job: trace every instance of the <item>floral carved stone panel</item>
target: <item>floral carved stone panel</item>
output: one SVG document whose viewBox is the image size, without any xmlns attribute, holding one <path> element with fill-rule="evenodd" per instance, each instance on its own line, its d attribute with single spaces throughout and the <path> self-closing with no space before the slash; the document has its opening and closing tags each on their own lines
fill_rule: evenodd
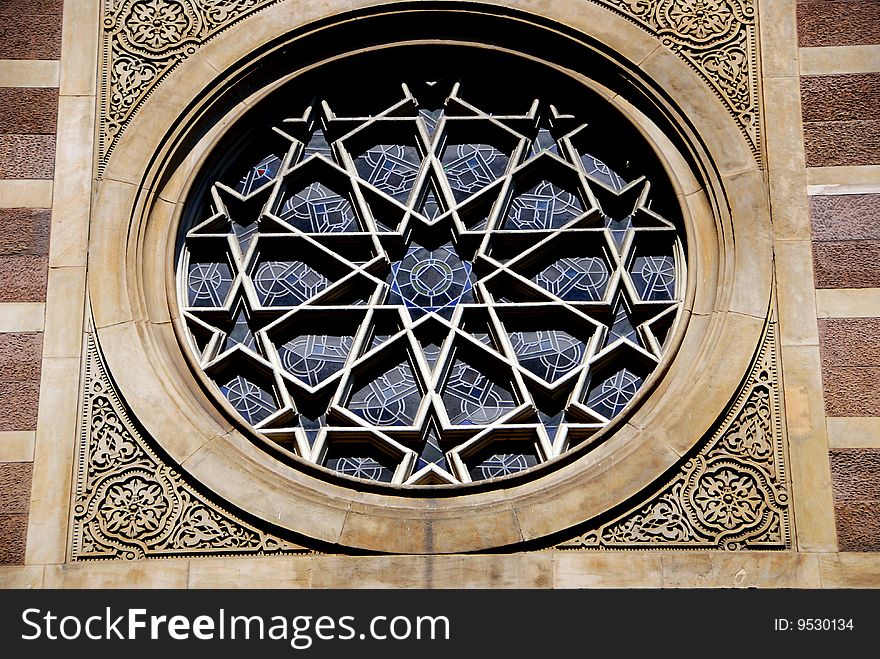
<svg viewBox="0 0 880 659">
<path fill-rule="evenodd" d="M 680 471 L 650 499 L 631 508 L 611 521 L 586 531 L 558 546 L 562 549 L 630 549 L 651 547 L 735 550 L 750 549 L 786 549 L 791 547 L 791 525 L 784 442 L 781 430 L 779 379 L 777 369 L 775 326 L 770 324 L 749 375 L 740 393 L 719 427 L 697 453 L 685 461 Z"/>
<path fill-rule="evenodd" d="M 98 143 L 98 174 L 102 173 L 122 134 L 148 97 L 178 65 L 228 28 L 251 15 L 284 0 L 103 0 L 102 51 Z M 576 0 L 603 5 L 638 25 L 683 59 L 699 74 L 727 108 L 750 145 L 756 160 L 760 161 L 761 143 L 757 83 L 756 9 L 754 0 Z"/>
<path fill-rule="evenodd" d="M 119 559 L 203 555 L 301 553 L 306 549 L 248 525 L 209 500 L 186 482 L 176 470 L 166 464 L 143 437 L 128 415 L 109 378 L 94 338 L 88 340 L 82 405 L 83 423 L 78 447 L 76 488 L 74 494 L 72 560 Z"/>
</svg>

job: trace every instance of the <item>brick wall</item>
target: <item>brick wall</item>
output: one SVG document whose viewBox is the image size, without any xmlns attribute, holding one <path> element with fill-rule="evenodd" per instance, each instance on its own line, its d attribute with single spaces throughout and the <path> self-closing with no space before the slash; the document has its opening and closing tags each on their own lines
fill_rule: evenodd
<svg viewBox="0 0 880 659">
<path fill-rule="evenodd" d="M 56 124 L 58 111 L 58 61 L 60 57 L 63 0 L 0 0 L 0 374 L 0 558 L 0 564 L 20 564 L 24 562 L 43 344 L 42 323 L 47 284 L 51 195 L 51 183 L 54 173 Z"/>
<path fill-rule="evenodd" d="M 843 551 L 880 551 L 880 314 L 880 138 L 880 3 L 875 0 L 801 0 L 798 4 L 798 33 L 801 67 L 801 93 L 806 162 L 808 174 L 814 263 L 819 319 L 819 334 L 825 407 L 828 423 L 832 480 L 839 549 Z"/>
</svg>

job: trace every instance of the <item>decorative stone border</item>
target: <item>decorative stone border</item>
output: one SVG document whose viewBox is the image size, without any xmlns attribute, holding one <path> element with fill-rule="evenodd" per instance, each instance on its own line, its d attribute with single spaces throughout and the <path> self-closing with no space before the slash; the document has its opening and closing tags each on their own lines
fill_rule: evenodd
<svg viewBox="0 0 880 659">
<path fill-rule="evenodd" d="M 235 95 L 234 81 L 270 58 L 273 49 L 295 46 L 300 35 L 286 36 L 293 24 L 306 23 L 309 16 L 287 14 L 288 4 L 273 5 L 186 59 L 144 104 L 123 136 L 98 185 L 91 240 L 89 287 L 98 338 L 124 402 L 179 469 L 249 515 L 325 543 L 385 552 L 430 553 L 473 551 L 533 542 L 584 523 L 638 497 L 644 488 L 683 461 L 715 424 L 736 394 L 760 341 L 770 307 L 772 256 L 769 215 L 764 184 L 750 146 L 721 103 L 692 69 L 642 30 L 604 8 L 589 4 L 572 14 L 570 3 L 544 5 L 541 12 L 601 41 L 601 50 L 583 44 L 586 53 L 624 71 L 634 84 L 627 98 L 604 89 L 610 100 L 653 141 L 673 179 L 686 220 L 693 278 L 687 297 L 687 320 L 677 338 L 679 356 L 656 378 L 641 405 L 596 452 L 558 465 L 531 482 L 513 482 L 505 490 L 449 489 L 431 497 L 414 497 L 403 488 L 396 495 L 353 490 L 344 483 L 271 459 L 230 416 L 221 416 L 179 348 L 171 266 L 177 218 L 195 170 L 225 128 L 268 88 L 243 101 Z M 638 106 L 649 108 L 665 128 L 648 119 Z M 693 178 L 692 165 L 702 180 Z"/>
</svg>

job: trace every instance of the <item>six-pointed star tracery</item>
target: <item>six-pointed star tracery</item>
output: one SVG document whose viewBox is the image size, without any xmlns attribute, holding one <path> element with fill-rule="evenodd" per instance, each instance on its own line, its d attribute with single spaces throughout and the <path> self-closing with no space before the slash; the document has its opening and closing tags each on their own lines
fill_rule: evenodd
<svg viewBox="0 0 880 659">
<path fill-rule="evenodd" d="M 536 100 L 526 115 L 488 115 L 462 98 L 456 84 L 443 103 L 424 105 L 403 85 L 402 100 L 375 117 L 338 117 L 325 102 L 271 129 L 280 147 L 248 166 L 237 182 L 216 181 L 210 188 L 210 216 L 187 230 L 178 271 L 180 299 L 192 346 L 204 371 L 242 418 L 285 450 L 345 475 L 383 482 L 415 484 L 459 483 L 507 476 L 548 460 L 590 439 L 628 404 L 660 360 L 667 335 L 678 316 L 684 279 L 683 249 L 676 226 L 650 209 L 650 183 L 644 177 L 627 182 L 586 151 L 589 133 L 583 121 Z"/>
</svg>

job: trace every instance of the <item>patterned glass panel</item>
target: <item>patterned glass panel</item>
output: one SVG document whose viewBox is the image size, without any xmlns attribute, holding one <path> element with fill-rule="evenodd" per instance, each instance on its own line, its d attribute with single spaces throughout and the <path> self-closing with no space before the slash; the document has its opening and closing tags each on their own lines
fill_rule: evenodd
<svg viewBox="0 0 880 659">
<path fill-rule="evenodd" d="M 504 229 L 533 230 L 543 230 L 560 228 L 583 213 L 583 208 L 579 200 L 573 195 L 549 181 L 543 181 L 530 189 L 518 196 L 510 203 Z"/>
<path fill-rule="evenodd" d="M 581 163 L 586 174 L 590 177 L 604 184 L 614 190 L 618 191 L 625 187 L 627 183 L 617 173 L 612 170 L 602 161 L 589 154 L 584 154 L 581 158 Z"/>
<path fill-rule="evenodd" d="M 413 245 L 402 260 L 391 265 L 391 302 L 403 302 L 412 315 L 418 316 L 428 312 L 437 312 L 446 308 L 450 309 L 462 302 L 470 299 L 472 267 L 470 263 L 461 260 L 452 245 L 447 245 L 432 251 Z"/>
<path fill-rule="evenodd" d="M 376 426 L 407 426 L 413 424 L 422 397 L 409 364 L 404 362 L 382 374 L 367 385 L 354 393 L 347 406 L 355 413 Z"/>
<path fill-rule="evenodd" d="M 298 229 L 308 233 L 332 233 L 358 230 L 355 214 L 350 202 L 317 181 L 285 200 L 278 216 Z"/>
<path fill-rule="evenodd" d="M 510 334 L 511 344 L 522 366 L 547 382 L 553 382 L 582 365 L 587 345 L 563 330 L 543 330 L 538 331 L 514 332 Z"/>
<path fill-rule="evenodd" d="M 315 335 L 303 335 L 295 338 L 278 347 L 278 353 L 283 367 L 288 372 L 311 386 L 316 386 L 343 368 L 350 352 L 354 339 L 349 336 Z"/>
<path fill-rule="evenodd" d="M 471 477 L 475 480 L 481 480 L 495 478 L 511 475 L 525 470 L 537 463 L 537 458 L 533 455 L 514 453 L 496 453 L 484 459 L 471 470 Z"/>
<path fill-rule="evenodd" d="M 221 391 L 229 402 L 249 423 L 254 424 L 258 423 L 272 414 L 278 409 L 271 393 L 253 382 L 240 375 L 236 375 L 220 387 Z"/>
<path fill-rule="evenodd" d="M 328 279 L 306 264 L 300 261 L 263 261 L 257 268 L 253 276 L 254 285 L 260 302 L 265 306 L 290 306 L 302 303 L 316 295 L 330 284 Z"/>
<path fill-rule="evenodd" d="M 587 405 L 609 419 L 619 414 L 635 395 L 643 382 L 643 378 L 624 368 L 601 382 L 589 391 L 587 399 Z"/>
<path fill-rule="evenodd" d="M 504 175 L 510 158 L 491 145 L 483 144 L 460 144 L 450 146 L 445 149 L 441 161 L 449 185 L 456 201 L 462 201 L 479 191 L 498 178 Z"/>
<path fill-rule="evenodd" d="M 561 258 L 539 272 L 532 280 L 540 286 L 554 295 L 564 300 L 575 301 L 592 301 L 602 299 L 607 288 L 609 277 L 609 270 L 604 260 L 598 257 L 572 257 L 570 258 Z"/>
<path fill-rule="evenodd" d="M 390 469 L 383 465 L 374 458 L 367 455 L 353 455 L 349 456 L 334 456 L 328 457 L 326 467 L 345 475 L 357 478 L 382 482 L 391 482 L 393 474 Z"/>
<path fill-rule="evenodd" d="M 281 159 L 274 155 L 269 155 L 254 166 L 239 182 L 234 189 L 242 195 L 247 195 L 274 179 L 282 163 Z"/>
<path fill-rule="evenodd" d="M 230 267 L 225 263 L 190 262 L 187 280 L 187 293 L 189 306 L 198 307 L 222 307 L 232 285 L 232 276 Z"/>
<path fill-rule="evenodd" d="M 675 288 L 675 265 L 673 256 L 637 256 L 634 260 L 631 272 L 633 282 L 642 300 L 649 301 L 670 300 L 674 298 Z"/>
<path fill-rule="evenodd" d="M 378 145 L 370 149 L 355 160 L 355 165 L 360 177 L 377 188 L 399 201 L 406 201 L 414 185 L 420 167 L 421 157 L 415 147 L 404 145 L 395 145 Z"/>
<path fill-rule="evenodd" d="M 451 422 L 455 425 L 482 425 L 492 423 L 514 407 L 516 403 L 510 391 L 495 383 L 482 373 L 464 362 L 457 361 L 453 366 L 444 388 L 443 399 Z"/>
</svg>

